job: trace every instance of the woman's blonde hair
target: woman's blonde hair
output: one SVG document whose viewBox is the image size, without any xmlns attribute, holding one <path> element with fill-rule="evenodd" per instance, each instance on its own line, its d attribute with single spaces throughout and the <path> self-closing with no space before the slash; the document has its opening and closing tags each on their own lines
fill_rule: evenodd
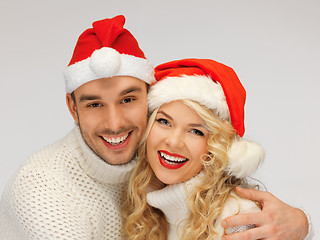
<svg viewBox="0 0 320 240">
<path fill-rule="evenodd" d="M 210 133 L 207 141 L 208 147 L 208 154 L 202 157 L 203 167 L 200 183 L 195 186 L 188 192 L 187 203 L 189 215 L 187 219 L 183 222 L 184 226 L 181 239 L 185 240 L 190 239 L 214 239 L 217 233 L 214 224 L 222 212 L 224 204 L 229 197 L 232 190 L 237 186 L 247 184 L 245 179 L 238 179 L 230 175 L 225 171 L 228 161 L 227 150 L 231 146 L 233 139 L 237 137 L 236 132 L 232 126 L 228 121 L 220 119 L 214 112 L 205 106 L 190 100 L 179 100 L 194 110 L 204 121 Z M 150 116 L 145 137 L 138 150 L 138 161 L 129 181 L 128 188 L 124 195 L 122 208 L 123 226 L 123 234 L 125 238 L 134 240 L 141 239 L 167 239 L 168 225 L 162 212 L 158 209 L 152 207 L 147 204 L 147 190 L 155 176 L 150 166 L 146 157 L 146 138 L 155 120 L 158 108 Z"/>
</svg>

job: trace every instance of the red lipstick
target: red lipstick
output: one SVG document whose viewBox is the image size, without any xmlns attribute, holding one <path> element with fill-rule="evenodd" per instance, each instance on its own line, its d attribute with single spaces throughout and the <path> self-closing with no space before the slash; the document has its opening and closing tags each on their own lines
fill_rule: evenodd
<svg viewBox="0 0 320 240">
<path fill-rule="evenodd" d="M 178 169 L 185 165 L 189 160 L 187 158 L 186 160 L 181 162 L 168 160 L 161 157 L 160 152 L 159 150 L 158 153 L 158 157 L 161 165 L 166 168 L 172 170 Z M 160 151 L 163 153 L 169 155 L 173 157 L 186 158 L 178 154 L 173 154 L 163 150 Z"/>
</svg>

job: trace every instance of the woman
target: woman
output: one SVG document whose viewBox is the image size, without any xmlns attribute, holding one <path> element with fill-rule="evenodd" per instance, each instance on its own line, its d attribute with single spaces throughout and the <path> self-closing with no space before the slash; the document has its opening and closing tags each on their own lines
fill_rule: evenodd
<svg viewBox="0 0 320 240">
<path fill-rule="evenodd" d="M 151 113 L 147 129 L 147 137 L 143 142 L 138 152 L 138 162 L 129 182 L 128 191 L 123 203 L 124 234 L 127 239 L 219 239 L 226 234 L 251 228 L 255 226 L 243 226 L 225 231 L 220 225 L 220 221 L 225 217 L 242 212 L 260 211 L 260 209 L 255 203 L 241 198 L 234 193 L 235 186 L 248 187 L 246 177 L 255 171 L 264 158 L 264 150 L 257 144 L 243 139 L 244 129 L 244 113 L 245 91 L 234 71 L 229 67 L 215 61 L 206 59 L 185 59 L 162 64 L 156 68 L 156 77 L 157 83 L 151 87 L 148 99 L 149 109 Z"/>
</svg>

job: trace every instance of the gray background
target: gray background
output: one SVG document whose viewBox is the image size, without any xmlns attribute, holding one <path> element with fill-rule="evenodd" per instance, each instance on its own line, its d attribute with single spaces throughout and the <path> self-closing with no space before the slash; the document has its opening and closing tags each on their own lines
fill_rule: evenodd
<svg viewBox="0 0 320 240">
<path fill-rule="evenodd" d="M 159 1 L 143 0 L 137 1 L 127 0 L 81 1 L 77 0 L 54 1 L 32 0 L 28 1 L 2 0 L 0 4 L 0 65 L 1 73 L 0 90 L 1 116 L 0 120 L 1 148 L 0 173 L 0 192 L 13 174 L 31 153 L 61 138 L 71 130 L 74 124 L 65 104 L 64 82 L 62 74 L 70 59 L 78 36 L 94 21 L 124 13 L 127 19 L 126 27 L 134 34 L 147 56 L 155 65 L 171 60 L 189 57 L 212 58 L 234 68 L 247 91 L 246 116 L 246 137 L 261 143 L 267 151 L 266 160 L 255 176 L 263 182 L 272 193 L 291 205 L 304 208 L 310 213 L 315 229 L 320 223 L 318 175 L 319 171 L 320 99 L 319 94 L 320 44 L 320 2 L 315 0 L 281 0 L 185 1 L 165 0 Z"/>
</svg>

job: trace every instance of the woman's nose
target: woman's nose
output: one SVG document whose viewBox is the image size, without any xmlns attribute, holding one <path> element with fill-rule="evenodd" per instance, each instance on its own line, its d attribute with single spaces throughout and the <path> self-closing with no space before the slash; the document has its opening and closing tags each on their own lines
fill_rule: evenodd
<svg viewBox="0 0 320 240">
<path fill-rule="evenodd" d="M 183 132 L 179 129 L 172 129 L 168 134 L 166 137 L 165 141 L 167 145 L 174 149 L 175 148 L 180 148 L 184 146 L 184 136 Z"/>
</svg>

